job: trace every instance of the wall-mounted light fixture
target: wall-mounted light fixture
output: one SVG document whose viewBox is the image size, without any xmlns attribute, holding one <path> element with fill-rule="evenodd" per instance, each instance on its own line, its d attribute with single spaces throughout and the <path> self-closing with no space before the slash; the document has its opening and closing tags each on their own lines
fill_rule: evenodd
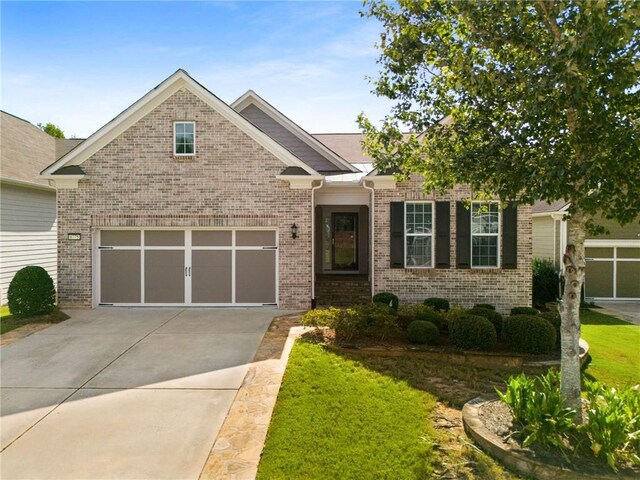
<svg viewBox="0 0 640 480">
<path fill-rule="evenodd" d="M 293 239 L 296 239 L 297 237 L 298 232 L 298 228 L 296 224 L 295 223 L 291 225 L 291 234 Z"/>
</svg>

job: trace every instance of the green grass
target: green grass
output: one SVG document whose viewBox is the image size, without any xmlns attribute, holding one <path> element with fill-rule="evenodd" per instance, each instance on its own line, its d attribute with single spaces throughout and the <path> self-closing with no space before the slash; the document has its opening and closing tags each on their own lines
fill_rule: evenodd
<svg viewBox="0 0 640 480">
<path fill-rule="evenodd" d="M 370 366 L 367 359 L 333 353 L 314 343 L 297 341 L 292 351 L 274 412 L 258 473 L 258 479 L 394 479 L 435 478 L 447 472 L 455 478 L 512 478 L 486 456 L 471 448 L 451 433 L 446 434 L 434 427 L 432 419 L 437 398 L 402 378 L 407 372 L 400 366 L 393 372 L 398 359 L 378 359 Z"/>
<path fill-rule="evenodd" d="M 595 310 L 581 310 L 580 315 L 582 330 L 581 336 L 589 343 L 591 360 L 585 372 L 586 378 L 594 379 L 608 386 L 621 386 L 631 383 L 640 383 L 640 327 L 623 321 L 611 316 L 600 313 Z"/>
<path fill-rule="evenodd" d="M 53 312 L 47 315 L 40 315 L 28 318 L 17 319 L 12 316 L 9 310 L 8 306 L 0 306 L 0 335 L 8 332 L 22 326 L 33 323 L 57 323 L 65 320 L 70 317 L 56 308 L 55 308 Z"/>
</svg>

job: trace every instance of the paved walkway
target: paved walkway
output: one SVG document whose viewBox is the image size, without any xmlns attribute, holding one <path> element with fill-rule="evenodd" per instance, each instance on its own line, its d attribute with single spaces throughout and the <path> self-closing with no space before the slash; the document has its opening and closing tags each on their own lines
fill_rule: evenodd
<svg viewBox="0 0 640 480">
<path fill-rule="evenodd" d="M 71 319 L 36 333 L 0 350 L 0 368 L 2 373 L 0 430 L 1 434 L 0 475 L 1 479 L 198 479 L 211 449 L 264 334 L 273 317 L 286 312 L 259 309 L 98 309 L 89 311 L 70 311 Z"/>
<path fill-rule="evenodd" d="M 601 308 L 600 312 L 615 316 L 621 319 L 640 326 L 640 302 L 612 301 L 599 301 L 595 304 Z"/>
</svg>

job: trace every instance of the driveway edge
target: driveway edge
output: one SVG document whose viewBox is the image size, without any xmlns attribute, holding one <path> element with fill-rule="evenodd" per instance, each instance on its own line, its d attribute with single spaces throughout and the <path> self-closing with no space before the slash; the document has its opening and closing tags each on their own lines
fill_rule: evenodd
<svg viewBox="0 0 640 480">
<path fill-rule="evenodd" d="M 251 480 L 255 478 L 271 418 L 291 350 L 295 339 L 304 332 L 304 328 L 297 326 L 300 314 L 275 317 L 266 332 L 217 437 L 199 478 L 201 480 L 210 480 L 223 478 L 231 480 Z"/>
</svg>

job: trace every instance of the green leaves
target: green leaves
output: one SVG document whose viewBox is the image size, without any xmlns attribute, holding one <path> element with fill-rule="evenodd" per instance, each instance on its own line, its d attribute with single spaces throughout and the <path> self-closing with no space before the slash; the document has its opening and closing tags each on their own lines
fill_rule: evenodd
<svg viewBox="0 0 640 480">
<path fill-rule="evenodd" d="M 358 121 L 366 136 L 365 146 L 381 171 L 392 167 L 401 172 L 400 180 L 415 172 L 424 176 L 426 190 L 444 190 L 460 183 L 470 184 L 475 190 L 526 202 L 564 198 L 588 216 L 600 212 L 623 223 L 631 221 L 640 213 L 640 190 L 640 114 L 638 65 L 640 61 L 640 4 L 631 0 L 597 4 L 590 2 L 533 3 L 529 2 L 400 1 L 397 5 L 377 0 L 365 2 L 365 15 L 379 19 L 385 30 L 380 43 L 380 74 L 373 84 L 375 94 L 393 99 L 395 104 L 381 125 L 374 125 L 362 114 Z M 420 135 L 409 139 L 401 134 L 404 129 Z M 446 125 L 440 123 L 444 117 L 452 120 Z"/>
</svg>

